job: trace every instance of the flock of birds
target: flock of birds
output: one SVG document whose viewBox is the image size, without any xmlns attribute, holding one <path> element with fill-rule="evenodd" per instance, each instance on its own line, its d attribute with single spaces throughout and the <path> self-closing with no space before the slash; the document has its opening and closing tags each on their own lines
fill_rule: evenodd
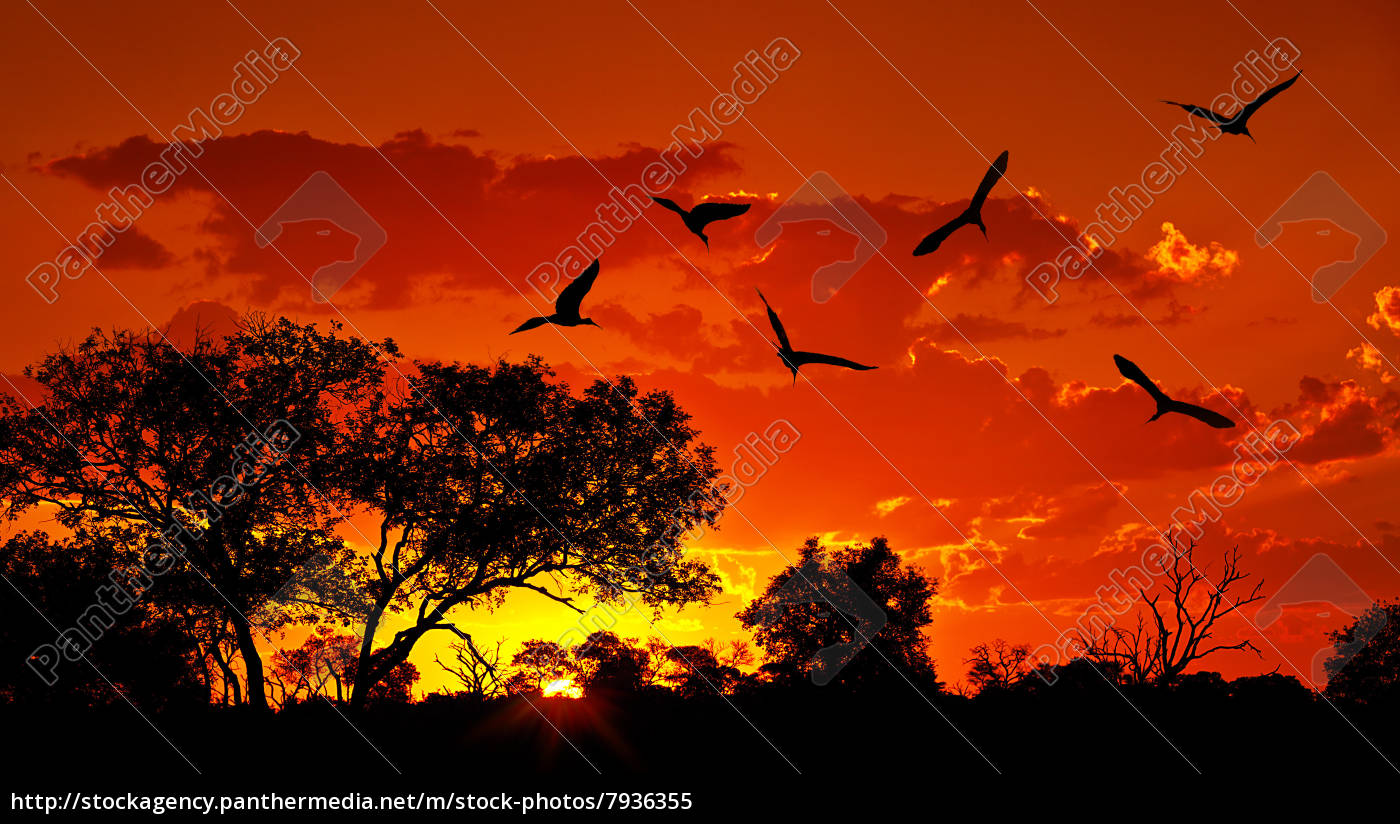
<svg viewBox="0 0 1400 824">
<path fill-rule="evenodd" d="M 965 210 L 924 237 L 912 252 L 915 257 L 933 253 L 956 231 L 965 226 L 976 226 L 987 238 L 987 228 L 982 218 L 982 208 L 990 192 L 1006 172 L 1010 152 L 1003 151 L 986 172 Z M 1173 399 L 1164 392 L 1132 361 L 1115 353 L 1114 360 L 1121 375 L 1142 387 L 1158 406 L 1149 423 L 1168 413 L 1183 414 L 1215 428 L 1234 428 L 1235 422 L 1222 414 L 1197 405 Z M 510 334 L 514 334 L 549 324 L 565 327 L 585 325 L 598 326 L 592 319 L 581 315 L 582 301 L 592 287 L 599 272 L 600 260 L 595 260 L 559 293 L 552 314 L 528 319 Z M 792 375 L 794 384 L 800 367 L 811 364 L 823 364 L 863 371 L 878 368 L 836 356 L 794 349 L 776 312 L 759 290 L 770 323 L 777 338 L 777 356 Z M 1255 140 L 1247 127 L 1248 120 L 1268 101 L 1291 86 L 1299 78 L 1299 74 L 1270 88 L 1233 115 L 1224 115 L 1205 107 L 1166 100 L 1160 102 L 1180 107 L 1193 116 L 1208 120 L 1224 134 L 1243 135 Z M 686 229 L 701 239 L 709 249 L 709 239 L 704 230 L 712 223 L 740 216 L 749 210 L 751 204 L 704 201 L 687 211 L 670 199 L 654 197 L 656 203 L 679 215 Z"/>
</svg>

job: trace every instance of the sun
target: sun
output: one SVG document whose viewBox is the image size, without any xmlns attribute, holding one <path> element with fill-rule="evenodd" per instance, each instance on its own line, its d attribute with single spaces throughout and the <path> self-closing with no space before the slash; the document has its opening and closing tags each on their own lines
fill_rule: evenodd
<svg viewBox="0 0 1400 824">
<path fill-rule="evenodd" d="M 557 697 L 578 699 L 582 697 L 583 692 L 581 687 L 573 682 L 572 678 L 565 678 L 550 682 L 543 688 L 543 697 Z"/>
</svg>

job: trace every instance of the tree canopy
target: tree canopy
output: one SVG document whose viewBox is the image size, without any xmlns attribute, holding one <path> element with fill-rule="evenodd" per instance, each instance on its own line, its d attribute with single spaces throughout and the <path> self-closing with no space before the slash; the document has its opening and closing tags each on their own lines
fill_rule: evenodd
<svg viewBox="0 0 1400 824">
<path fill-rule="evenodd" d="M 653 611 L 707 601 L 718 589 L 718 577 L 701 561 L 685 556 L 682 541 L 694 528 L 713 526 L 725 502 L 713 455 L 669 392 L 641 392 L 629 378 L 595 382 L 576 393 L 535 357 L 518 364 L 402 363 L 392 341 L 371 342 L 345 335 L 341 328 L 251 316 L 229 336 L 198 335 L 183 353 L 156 333 L 95 331 L 74 348 L 56 352 L 25 372 L 46 390 L 36 407 L 0 394 L 0 496 L 11 519 L 40 506 L 51 507 L 97 571 L 161 560 L 142 599 L 185 631 L 211 691 L 219 678 L 231 700 L 266 708 L 264 650 L 291 621 L 353 628 L 355 662 L 336 671 L 354 704 L 364 705 L 380 685 L 399 681 L 412 648 L 429 631 L 457 631 L 454 610 L 496 609 L 510 592 L 541 596 L 575 609 L 579 600 L 634 604 Z M 409 626 L 378 640 L 385 613 L 402 610 Z M 353 513 L 378 519 L 377 543 L 346 518 Z M 293 659 L 306 651 L 281 651 L 279 678 L 304 670 Z"/>
<path fill-rule="evenodd" d="M 52 506 L 63 527 L 101 535 L 129 556 L 157 545 L 175 560 L 154 589 L 155 597 L 194 616 L 206 645 L 231 632 L 245 671 L 248 702 L 265 707 L 259 632 L 252 619 L 311 556 L 344 552 L 327 527 L 337 516 L 322 491 L 341 462 L 335 431 L 344 411 L 376 395 L 385 371 L 378 352 L 395 352 L 391 341 L 376 345 L 342 335 L 338 324 L 323 332 L 314 326 L 253 316 L 232 336 L 199 335 L 184 353 L 155 333 L 95 331 L 74 348 L 49 355 L 25 373 L 46 388 L 46 398 L 33 409 L 7 395 L 0 398 L 0 490 L 11 518 L 38 505 Z"/>
<path fill-rule="evenodd" d="M 1374 703 L 1400 696 L 1400 602 L 1377 602 L 1347 625 L 1327 635 L 1333 646 L 1332 653 L 1324 664 L 1328 677 L 1326 693 L 1336 698 L 1361 703 Z"/>
<path fill-rule="evenodd" d="M 465 636 L 451 620 L 455 608 L 494 609 L 512 592 L 532 592 L 581 612 L 575 599 L 635 603 L 651 610 L 706 601 L 718 590 L 718 578 L 701 560 L 685 557 L 682 537 L 698 525 L 713 525 L 724 503 L 711 448 L 701 445 L 687 415 L 667 392 L 641 393 L 631 380 L 596 381 L 576 395 L 536 358 L 517 364 L 476 365 L 415 363 L 413 387 L 402 386 L 355 414 L 346 427 L 344 488 L 348 504 L 366 509 L 380 517 L 379 542 L 370 552 L 373 571 L 356 694 L 402 662 L 420 639 L 434 630 Z M 376 652 L 370 645 L 385 612 L 395 606 L 413 620 Z"/>
<path fill-rule="evenodd" d="M 798 560 L 772 578 L 762 595 L 737 615 L 744 627 L 751 630 L 766 659 L 764 670 L 780 683 L 793 684 L 805 680 L 855 689 L 902 682 L 906 678 L 923 689 L 938 689 L 934 663 L 928 652 L 924 631 L 932 622 L 930 600 L 937 593 L 938 583 L 904 561 L 881 536 L 868 543 L 831 548 L 810 537 L 800 549 Z"/>
</svg>

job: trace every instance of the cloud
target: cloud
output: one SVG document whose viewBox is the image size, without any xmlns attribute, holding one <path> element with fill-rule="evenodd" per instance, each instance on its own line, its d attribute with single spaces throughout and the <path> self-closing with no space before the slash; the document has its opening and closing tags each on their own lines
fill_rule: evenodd
<svg viewBox="0 0 1400 824">
<path fill-rule="evenodd" d="M 989 316 L 959 313 L 948 322 L 936 325 L 930 333 L 931 339 L 940 344 L 956 344 L 964 342 L 964 336 L 979 345 L 990 341 L 1012 339 L 1043 340 L 1065 336 L 1067 329 L 1054 330 L 1032 327 L 1023 322 L 1011 321 Z"/>
<path fill-rule="evenodd" d="M 906 195 L 852 196 L 889 235 L 881 251 L 826 303 L 812 300 L 812 275 L 824 265 L 851 257 L 860 239 L 826 219 L 788 223 L 770 246 L 758 246 L 754 232 L 782 205 L 777 195 L 747 192 L 736 184 L 741 167 L 732 143 L 705 145 L 700 157 L 679 153 L 687 168 L 669 191 L 682 204 L 710 197 L 752 200 L 748 214 L 712 227 L 709 252 L 668 212 L 647 207 L 645 218 L 615 236 L 606 252 L 608 272 L 660 274 L 662 287 L 621 278 L 593 296 L 592 315 L 642 348 L 706 370 L 751 374 L 773 366 L 767 319 L 752 289 L 757 285 L 770 297 L 798 347 L 881 365 L 903 360 L 913 338 L 957 346 L 966 333 L 974 344 L 1061 339 L 1085 307 L 1096 306 L 1091 325 L 1113 329 L 1142 323 L 1130 314 L 1105 314 L 1101 302 L 1113 292 L 1095 273 L 1063 289 L 1066 297 L 1049 310 L 1023 281 L 1027 271 L 1059 254 L 1080 229 L 1072 217 L 1058 214 L 1041 196 L 992 198 L 983 206 L 989 237 L 967 230 L 954 234 L 937 254 L 915 260 L 906 254 L 931 227 L 965 205 Z M 534 293 L 525 275 L 580 245 L 580 238 L 603 228 L 610 187 L 598 174 L 622 185 L 642 180 L 642 171 L 660 156 L 658 149 L 629 143 L 612 154 L 587 157 L 514 155 L 477 148 L 479 137 L 462 132 L 439 138 L 412 129 L 374 146 L 329 141 L 309 134 L 265 131 L 221 137 L 199 145 L 199 173 L 182 173 L 155 206 L 177 197 L 201 214 L 193 258 L 207 274 L 207 294 L 281 312 L 306 313 L 327 311 L 312 302 L 307 277 L 329 262 L 353 258 L 359 238 L 325 219 L 286 223 L 276 245 L 259 249 L 252 228 L 274 213 L 315 171 L 326 171 L 385 232 L 388 239 L 334 298 L 342 308 L 407 309 L 419 300 L 483 300 L 486 306 L 519 289 L 543 312 L 552 298 Z M 1096 270 L 1146 310 L 1149 301 L 1170 300 L 1167 311 L 1150 310 L 1155 323 L 1182 324 L 1200 310 L 1172 293 L 1229 274 L 1231 254 L 1215 244 L 1197 248 L 1172 228 L 1150 257 L 1125 248 L 1104 250 L 1095 260 Z M 138 135 L 113 145 L 54 159 L 36 168 L 102 191 L 131 183 L 167 146 Z M 159 246 L 138 257 L 153 266 L 163 259 Z M 941 318 L 930 302 L 959 308 Z M 837 332 L 860 328 L 854 340 Z"/>
<path fill-rule="evenodd" d="M 1123 498 L 1126 487 L 1104 483 L 1097 483 L 1065 495 L 1053 497 L 1040 496 L 1033 501 L 1029 511 L 1034 516 L 1031 521 L 1020 533 L 1020 537 L 1030 540 L 1068 538 L 1100 533 L 1107 524 L 1106 519 L 1110 514 L 1122 508 L 1127 515 L 1128 510 Z"/>
<path fill-rule="evenodd" d="M 623 306 L 613 303 L 604 303 L 590 314 L 602 328 L 622 334 L 645 352 L 663 355 L 688 363 L 694 368 L 703 370 L 724 368 L 744 348 L 733 342 L 747 331 L 746 324 L 731 315 L 728 323 L 706 323 L 704 313 L 696 307 L 678 304 L 665 311 L 650 313 L 645 317 L 638 317 Z"/>
<path fill-rule="evenodd" d="M 886 516 L 901 508 L 913 499 L 909 496 L 902 495 L 877 501 L 875 505 L 875 509 L 880 516 Z"/>
<path fill-rule="evenodd" d="M 1192 244 L 1172 222 L 1164 222 L 1161 226 L 1163 238 L 1147 250 L 1146 258 L 1158 266 L 1153 274 L 1157 278 L 1188 284 L 1202 284 L 1231 276 L 1239 265 L 1239 254 L 1213 241 L 1202 247 Z"/>
<path fill-rule="evenodd" d="M 175 263 L 176 257 L 162 244 L 143 232 L 137 226 L 131 226 L 122 232 L 114 233 L 114 242 L 106 249 L 98 260 L 98 267 L 104 269 L 123 269 L 158 270 Z"/>
<path fill-rule="evenodd" d="M 578 242 L 581 233 L 600 222 L 599 206 L 611 202 L 609 180 L 621 186 L 640 182 L 643 169 L 661 156 L 657 149 L 632 144 L 616 154 L 589 158 L 512 156 L 481 152 L 464 143 L 438 140 L 419 130 L 402 132 L 377 146 L 331 142 L 308 134 L 264 131 L 212 139 L 187 149 L 200 171 L 180 173 L 158 202 L 182 195 L 200 195 L 208 210 L 198 229 L 211 240 L 203 254 L 211 272 L 233 277 L 256 303 L 311 307 L 307 277 L 345 250 L 325 246 L 323 225 L 296 226 L 273 246 L 259 249 L 253 232 L 315 172 L 326 171 L 387 234 L 387 243 L 354 275 L 345 298 L 384 308 L 406 306 L 415 283 L 443 275 L 450 287 L 495 290 L 528 289 L 524 275 Z M 40 172 L 75 180 L 101 192 L 138 181 L 142 170 L 168 146 L 137 135 L 115 145 L 57 158 L 39 167 Z M 678 153 L 686 167 L 675 186 L 693 186 L 714 175 L 739 171 L 729 143 L 719 142 L 707 145 L 699 157 Z M 611 264 L 659 254 L 670 247 L 650 229 L 626 231 L 610 251 Z"/>
<path fill-rule="evenodd" d="M 1357 365 L 1361 369 L 1375 372 L 1379 377 L 1382 383 L 1391 383 L 1397 378 L 1390 370 L 1379 350 L 1368 342 L 1363 344 L 1348 351 L 1346 357 Z"/>
<path fill-rule="evenodd" d="M 1287 418 L 1302 431 L 1302 438 L 1288 451 L 1288 457 L 1296 463 L 1315 464 L 1373 456 L 1388 450 L 1394 444 L 1397 415 L 1400 411 L 1400 396 L 1391 389 L 1380 395 L 1373 395 L 1353 380 L 1329 381 L 1313 377 L 1305 377 L 1299 381 L 1299 400 L 1278 410 L 1278 416 Z"/>
<path fill-rule="evenodd" d="M 1150 322 L 1157 327 L 1182 325 L 1191 318 L 1205 311 L 1204 306 L 1185 305 L 1173 298 L 1169 301 L 1167 313 L 1158 317 Z M 1144 319 L 1144 314 L 1132 313 L 1110 313 L 1098 312 L 1091 316 L 1088 322 L 1092 325 L 1112 329 L 1130 328 L 1146 325 L 1148 321 Z"/>
<path fill-rule="evenodd" d="M 1387 329 L 1395 334 L 1400 335 L 1400 287 L 1392 286 L 1384 286 L 1375 293 L 1374 297 L 1377 309 L 1367 320 L 1370 325 L 1377 329 Z"/>
<path fill-rule="evenodd" d="M 182 351 L 187 352 L 199 336 L 221 337 L 236 333 L 242 316 L 234 309 L 217 301 L 199 300 L 181 307 L 160 330 L 169 341 Z"/>
</svg>

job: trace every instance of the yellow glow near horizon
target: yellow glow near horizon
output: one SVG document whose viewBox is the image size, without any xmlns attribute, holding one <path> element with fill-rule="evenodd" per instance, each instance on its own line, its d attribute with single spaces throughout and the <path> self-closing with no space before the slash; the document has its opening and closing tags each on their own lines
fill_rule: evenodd
<svg viewBox="0 0 1400 824">
<path fill-rule="evenodd" d="M 547 697 L 582 698 L 582 688 L 576 684 L 569 678 L 552 681 L 543 688 L 543 696 Z"/>
</svg>

